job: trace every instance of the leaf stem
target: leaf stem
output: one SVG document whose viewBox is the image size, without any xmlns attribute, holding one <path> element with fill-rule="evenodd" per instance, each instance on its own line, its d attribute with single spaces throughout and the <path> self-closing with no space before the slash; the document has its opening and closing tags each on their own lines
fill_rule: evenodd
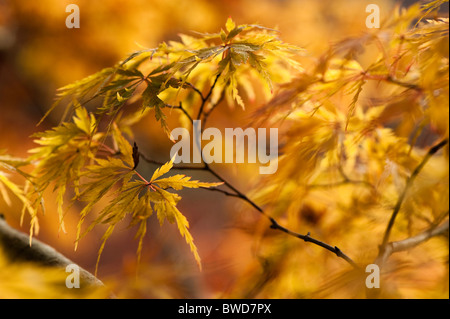
<svg viewBox="0 0 450 319">
<path fill-rule="evenodd" d="M 136 175 L 143 181 L 145 182 L 147 186 L 149 186 L 152 184 L 146 180 L 140 173 L 135 170 Z"/>
</svg>

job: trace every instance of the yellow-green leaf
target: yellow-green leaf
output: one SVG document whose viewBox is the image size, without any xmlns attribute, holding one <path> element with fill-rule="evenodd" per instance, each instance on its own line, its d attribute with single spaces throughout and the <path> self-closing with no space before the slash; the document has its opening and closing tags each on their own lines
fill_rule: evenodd
<svg viewBox="0 0 450 319">
<path fill-rule="evenodd" d="M 226 28 L 228 32 L 231 32 L 234 28 L 235 30 L 236 25 L 234 21 L 233 21 L 231 17 L 230 16 L 227 20 L 226 24 Z"/>
<path fill-rule="evenodd" d="M 156 203 L 154 207 L 157 213 L 159 219 L 161 224 L 166 218 L 170 223 L 176 223 L 179 231 L 182 237 L 184 237 L 191 250 L 198 265 L 201 271 L 201 260 L 196 246 L 195 246 L 193 238 L 189 231 L 189 224 L 185 216 L 172 204 L 173 200 L 173 194 L 163 190 L 159 189 L 157 190 L 166 200 Z"/>
<path fill-rule="evenodd" d="M 208 188 L 222 185 L 224 183 L 212 183 L 200 182 L 196 180 L 191 180 L 191 177 L 183 175 L 176 175 L 170 177 L 153 181 L 153 183 L 157 184 L 162 189 L 172 188 L 176 190 L 181 190 L 184 188 L 196 188 L 203 187 Z"/>
<path fill-rule="evenodd" d="M 155 171 L 150 181 L 151 182 L 152 182 L 163 175 L 167 173 L 172 169 L 174 160 L 175 160 L 175 155 L 170 161 L 159 168 L 155 170 Z"/>
<path fill-rule="evenodd" d="M 73 118 L 75 124 L 77 128 L 84 132 L 88 135 L 91 135 L 93 126 L 91 121 L 92 119 L 85 108 L 78 104 L 78 107 L 76 108 L 75 115 Z"/>
</svg>

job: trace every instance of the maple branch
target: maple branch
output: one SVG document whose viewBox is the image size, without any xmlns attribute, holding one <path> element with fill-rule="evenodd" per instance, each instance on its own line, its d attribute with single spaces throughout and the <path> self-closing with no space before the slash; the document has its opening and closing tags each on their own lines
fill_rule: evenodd
<svg viewBox="0 0 450 319">
<path fill-rule="evenodd" d="M 306 242 L 310 242 L 314 244 L 324 248 L 329 251 L 336 254 L 336 256 L 341 258 L 348 262 L 350 265 L 356 269 L 360 269 L 360 267 L 349 257 L 345 254 L 336 246 L 332 246 L 314 238 L 310 236 L 310 231 L 305 235 L 298 234 L 280 225 L 276 220 L 271 217 L 269 217 L 272 224 L 270 228 L 282 231 L 292 236 L 296 237 L 305 241 Z"/>
<path fill-rule="evenodd" d="M 397 202 L 388 224 L 385 231 L 383 238 L 382 243 L 379 250 L 379 255 L 383 255 L 389 240 L 390 234 L 395 222 L 395 220 L 402 206 L 408 192 L 410 188 L 419 174 L 432 156 L 436 154 L 437 152 L 448 144 L 449 140 L 445 139 L 430 149 L 419 165 L 416 168 L 411 175 L 407 180 L 406 185 Z"/>
<path fill-rule="evenodd" d="M 206 100 L 205 99 L 202 92 L 196 87 L 191 83 L 189 82 L 185 82 L 185 84 L 189 86 L 192 89 L 201 97 L 202 101 Z"/>
<path fill-rule="evenodd" d="M 408 250 L 417 246 L 436 236 L 442 235 L 449 231 L 449 220 L 448 220 L 439 226 L 433 226 L 429 229 L 412 237 L 400 241 L 392 242 L 388 243 L 385 248 L 382 254 L 378 256 L 375 263 L 379 265 L 383 265 L 386 261 L 388 257 L 394 253 Z"/>
<path fill-rule="evenodd" d="M 219 192 L 227 196 L 238 198 L 246 202 L 269 220 L 271 224 L 269 228 L 276 230 L 281 231 L 289 235 L 317 245 L 335 254 L 339 257 L 343 259 L 356 269 L 360 269 L 360 267 L 349 257 L 345 254 L 336 246 L 332 246 L 310 236 L 309 231 L 306 236 L 290 230 L 282 226 L 272 217 L 267 214 L 263 209 L 250 199 L 243 193 L 222 177 L 206 163 L 204 161 L 202 166 L 193 167 L 189 166 L 174 166 L 173 169 L 182 170 L 197 170 L 206 171 L 215 177 L 233 192 L 230 192 L 216 188 L 210 188 L 200 187 L 207 190 Z M 211 113 L 223 99 L 225 95 L 225 90 L 223 90 L 221 96 L 217 102 L 213 105 L 209 111 L 204 112 L 204 108 L 206 103 L 210 98 L 221 74 L 220 72 L 216 77 L 207 95 L 204 97 L 199 90 L 192 85 L 191 86 L 196 92 L 200 94 L 202 101 L 197 118 L 199 120 L 203 113 L 205 122 Z M 355 183 L 368 184 L 373 187 L 371 184 L 363 181 L 354 181 L 348 178 L 342 170 L 341 168 L 340 171 L 344 179 L 344 183 Z M 152 164 L 161 165 L 165 164 L 149 158 L 141 153 L 140 156 L 147 162 Z M 182 110 L 192 123 L 193 123 L 192 117 L 187 112 L 180 103 L 179 107 L 171 106 L 173 108 Z"/>
<path fill-rule="evenodd" d="M 332 246 L 310 236 L 310 233 L 303 235 L 290 230 L 280 225 L 274 218 L 270 216 L 259 206 L 220 175 L 205 162 L 203 166 L 196 167 L 182 166 L 174 166 L 173 169 L 184 170 L 195 170 L 206 171 L 215 177 L 227 187 L 233 191 L 231 192 L 217 188 L 213 188 L 199 187 L 204 190 L 219 192 L 227 196 L 238 198 L 246 202 L 269 220 L 271 224 L 269 228 L 276 230 L 281 231 L 289 235 L 303 240 L 324 248 L 335 254 L 339 257 L 343 259 L 356 269 L 360 269 L 360 267 L 349 257 L 345 254 L 336 246 Z M 153 164 L 160 165 L 165 164 L 151 159 L 140 153 L 140 156 L 147 162 Z"/>
<path fill-rule="evenodd" d="M 392 242 L 388 245 L 391 247 L 391 253 L 399 252 L 407 250 L 412 248 L 432 238 L 433 237 L 438 236 L 443 234 L 449 230 L 449 220 L 448 220 L 442 224 L 438 227 L 434 226 L 427 230 L 415 236 L 400 241 Z"/>
<path fill-rule="evenodd" d="M 241 192 L 230 183 L 223 178 L 216 172 L 207 164 L 205 162 L 205 169 L 222 182 L 235 193 L 235 197 L 237 197 L 245 201 L 255 208 L 258 211 L 264 215 L 267 216 L 262 208 L 252 201 L 244 194 Z"/>
<path fill-rule="evenodd" d="M 193 119 L 192 118 L 185 108 L 183 108 L 182 103 L 181 101 L 179 104 L 179 106 L 169 106 L 172 108 L 181 110 L 190 121 L 192 123 L 193 123 Z"/>
<path fill-rule="evenodd" d="M 217 83 L 219 78 L 221 75 L 221 73 L 218 73 L 209 91 L 205 97 L 202 96 L 202 103 L 199 110 L 197 117 L 197 121 L 198 120 L 200 119 L 202 114 L 203 114 L 203 110 L 207 102 L 210 98 Z"/>
<path fill-rule="evenodd" d="M 238 197 L 239 199 L 239 195 L 235 193 L 229 192 L 228 191 L 217 188 L 211 188 L 203 187 L 199 187 L 202 189 L 213 191 L 219 192 L 227 196 L 234 197 Z"/>
<path fill-rule="evenodd" d="M 13 228 L 5 221 L 4 216 L 0 214 L 0 245 L 2 249 L 12 262 L 32 262 L 45 267 L 51 267 L 66 268 L 69 264 L 76 264 L 64 256 L 53 248 L 34 238 L 30 247 L 29 237 L 30 236 Z M 95 275 L 80 267 L 80 287 L 88 289 L 90 287 L 92 288 L 105 286 Z"/>
<path fill-rule="evenodd" d="M 298 233 L 292 231 L 282 226 L 272 217 L 266 214 L 264 210 L 245 195 L 228 182 L 212 169 L 209 165 L 205 163 L 205 169 L 208 171 L 233 191 L 235 193 L 229 193 L 229 192 L 220 190 L 221 193 L 225 194 L 225 195 L 239 198 L 245 201 L 252 206 L 263 215 L 268 218 L 271 223 L 270 229 L 272 229 L 281 231 L 291 236 L 304 240 L 305 242 L 309 242 L 326 249 L 334 253 L 339 257 L 343 259 L 356 269 L 360 269 L 360 267 L 349 257 L 345 254 L 336 246 L 332 246 L 314 238 L 310 236 L 310 232 L 307 233 L 307 235 L 302 235 Z M 211 189 L 213 188 L 207 190 L 215 191 L 219 191 L 218 189 Z"/>
<path fill-rule="evenodd" d="M 174 165 L 172 169 L 175 170 L 205 170 L 205 167 L 203 166 L 190 166 Z M 150 158 L 144 154 L 140 152 L 139 153 L 140 157 L 146 162 L 150 164 L 161 166 L 167 163 L 154 160 Z"/>
</svg>

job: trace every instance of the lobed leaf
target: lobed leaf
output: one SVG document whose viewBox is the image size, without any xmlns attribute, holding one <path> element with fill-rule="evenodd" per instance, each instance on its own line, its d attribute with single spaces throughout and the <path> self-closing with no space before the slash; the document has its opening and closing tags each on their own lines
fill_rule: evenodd
<svg viewBox="0 0 450 319">
<path fill-rule="evenodd" d="M 183 175 L 175 175 L 170 177 L 161 179 L 153 180 L 152 184 L 156 184 L 163 189 L 172 188 L 175 190 L 181 190 L 184 188 L 198 188 L 202 187 L 206 188 L 218 186 L 222 185 L 224 183 L 210 183 L 200 182 L 196 180 L 191 180 L 191 177 Z"/>
</svg>

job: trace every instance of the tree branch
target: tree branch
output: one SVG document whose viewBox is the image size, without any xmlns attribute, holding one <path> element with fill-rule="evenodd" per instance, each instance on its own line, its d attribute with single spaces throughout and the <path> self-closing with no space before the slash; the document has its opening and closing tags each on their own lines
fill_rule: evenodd
<svg viewBox="0 0 450 319">
<path fill-rule="evenodd" d="M 392 248 L 391 251 L 393 253 L 407 250 L 412 248 L 428 240 L 433 237 L 443 234 L 449 230 L 449 222 L 448 220 L 438 227 L 434 227 L 421 233 L 417 235 L 401 241 L 393 242 L 389 244 Z"/>
<path fill-rule="evenodd" d="M 173 170 L 198 170 L 203 171 L 205 170 L 205 166 L 190 166 L 174 165 Z M 160 166 L 164 165 L 165 163 L 154 160 L 150 158 L 144 154 L 140 152 L 139 151 L 140 158 L 141 158 L 146 162 L 150 164 L 152 164 Z"/>
<path fill-rule="evenodd" d="M 332 246 L 328 244 L 314 238 L 310 236 L 310 231 L 305 235 L 298 234 L 278 224 L 276 220 L 270 217 L 269 218 L 272 224 L 271 227 L 273 229 L 279 230 L 297 238 L 304 240 L 305 242 L 309 242 L 321 247 L 333 253 L 338 257 L 344 259 L 348 263 L 355 269 L 360 269 L 360 267 L 349 257 L 345 254 L 336 246 Z"/>
<path fill-rule="evenodd" d="M 202 103 L 199 110 L 197 117 L 197 120 L 200 120 L 202 113 L 203 115 L 203 110 L 207 102 L 211 96 L 216 85 L 221 75 L 221 73 L 218 73 L 209 91 L 205 97 L 202 97 Z"/>
<path fill-rule="evenodd" d="M 432 156 L 436 154 L 437 152 L 448 144 L 449 140 L 445 139 L 435 146 L 431 148 L 421 162 L 416 168 L 408 179 L 405 187 L 396 204 L 393 212 L 390 219 L 385 231 L 380 249 L 379 255 L 383 255 L 389 240 L 390 234 L 395 222 L 395 220 L 402 206 L 408 192 L 410 188 L 419 174 Z"/>
<path fill-rule="evenodd" d="M 420 164 L 416 168 L 408 180 L 404 190 L 398 201 L 386 230 L 377 260 L 383 263 L 392 253 L 408 249 L 420 244 L 432 237 L 443 233 L 448 230 L 448 221 L 442 225 L 434 229 L 429 230 L 416 236 L 410 238 L 399 242 L 388 243 L 389 235 L 404 200 L 409 189 L 418 175 L 431 157 L 448 144 L 448 138 L 430 149 Z M 305 235 L 300 234 L 290 230 L 282 226 L 272 217 L 266 214 L 264 210 L 250 199 L 243 193 L 222 177 L 206 163 L 202 163 L 205 165 L 200 167 L 176 166 L 173 169 L 188 170 L 199 170 L 206 171 L 215 177 L 233 192 L 231 192 L 216 188 L 205 188 L 206 190 L 219 192 L 227 196 L 239 198 L 249 204 L 268 219 L 271 224 L 270 228 L 281 231 L 289 235 L 317 245 L 333 253 L 338 257 L 343 259 L 356 269 L 361 269 L 351 258 L 344 253 L 336 246 L 332 246 L 312 237 L 309 232 Z M 351 180 L 341 171 L 345 181 L 339 182 L 339 185 L 350 183 L 359 183 L 373 187 L 371 184 L 363 181 L 355 181 Z M 141 153 L 141 157 L 146 161 L 153 164 L 162 165 L 163 163 L 151 160 Z"/>
<path fill-rule="evenodd" d="M 423 243 L 432 238 L 443 234 L 449 231 L 449 220 L 448 220 L 439 226 L 434 226 L 427 230 L 419 234 L 409 238 L 400 241 L 392 242 L 387 244 L 382 255 L 377 258 L 376 264 L 383 265 L 386 261 L 388 257 L 394 253 L 408 250 L 417 246 Z"/>
<path fill-rule="evenodd" d="M 200 167 L 180 166 L 174 166 L 173 169 L 184 170 L 199 170 L 208 172 L 215 177 L 233 192 L 231 192 L 217 188 L 201 188 L 209 191 L 213 191 L 221 193 L 227 196 L 239 198 L 249 204 L 269 220 L 271 224 L 270 228 L 276 230 L 281 231 L 289 235 L 303 240 L 324 248 L 334 253 L 339 257 L 343 259 L 356 269 L 360 269 L 360 267 L 349 257 L 345 254 L 336 246 L 332 246 L 310 236 L 310 233 L 303 235 L 290 230 L 282 226 L 272 217 L 266 214 L 264 210 L 235 187 L 229 182 L 222 177 L 206 163 L 202 163 L 205 165 Z M 142 157 L 145 161 L 151 164 L 162 165 L 164 164 L 149 158 L 140 152 L 141 159 Z"/>
<path fill-rule="evenodd" d="M 360 269 L 360 267 L 349 257 L 345 254 L 336 246 L 332 246 L 310 236 L 310 233 L 303 235 L 290 230 L 282 226 L 272 217 L 267 214 L 263 209 L 250 199 L 243 193 L 222 177 L 206 163 L 204 161 L 202 166 L 193 167 L 189 166 L 174 166 L 174 169 L 181 170 L 194 170 L 207 171 L 221 182 L 233 192 L 230 192 L 216 188 L 203 188 L 207 190 L 219 192 L 227 196 L 238 198 L 246 202 L 269 220 L 271 224 L 270 228 L 280 231 L 292 236 L 314 244 L 334 253 L 337 256 L 343 259 L 356 269 Z M 191 83 L 190 85 L 192 89 L 199 94 L 202 100 L 197 117 L 199 121 L 203 113 L 205 122 L 209 116 L 225 96 L 225 91 L 223 91 L 218 101 L 213 105 L 209 111 L 204 112 L 204 108 L 207 102 L 210 98 L 221 75 L 220 72 L 215 78 L 214 82 L 206 96 L 205 96 L 196 88 Z M 149 164 L 163 165 L 164 164 L 149 158 L 140 152 L 140 157 Z M 193 119 L 186 111 L 181 104 L 177 107 L 172 105 L 171 108 L 180 109 L 189 119 L 193 124 Z M 356 183 L 367 184 L 366 182 L 360 181 L 352 181 L 341 171 L 346 183 Z"/>
<path fill-rule="evenodd" d="M 2 215 L 0 215 L 0 245 L 2 249 L 7 255 L 12 262 L 32 262 L 47 267 L 52 267 L 65 268 L 70 264 L 76 264 L 64 256 L 51 247 L 34 238 L 31 247 L 30 244 L 28 235 L 16 230 L 9 226 Z M 81 267 L 80 268 L 80 289 L 86 289 L 105 286 L 99 279 L 89 272 Z"/>
<path fill-rule="evenodd" d="M 233 191 L 235 193 L 229 193 L 229 192 L 220 190 L 220 192 L 227 196 L 231 196 L 239 198 L 245 201 L 267 218 L 268 218 L 271 223 L 270 228 L 276 230 L 281 231 L 291 236 L 304 240 L 305 242 L 309 242 L 326 249 L 334 253 L 339 257 L 343 259 L 353 267 L 356 269 L 360 269 L 360 267 L 349 257 L 345 254 L 336 246 L 332 246 L 314 238 L 310 236 L 310 232 L 306 235 L 302 235 L 298 233 L 292 231 L 282 226 L 272 217 L 266 214 L 264 210 L 259 206 L 251 200 L 244 194 L 238 190 L 231 184 L 214 171 L 209 165 L 205 163 L 206 169 L 208 171 Z M 210 190 L 219 190 L 217 189 L 207 189 Z"/>
<path fill-rule="evenodd" d="M 173 109 L 177 109 L 181 110 L 190 121 L 192 123 L 193 123 L 193 119 L 192 118 L 185 108 L 182 106 L 182 102 L 180 102 L 178 106 L 174 106 L 168 105 L 166 106 L 173 108 Z"/>
<path fill-rule="evenodd" d="M 196 87 L 191 83 L 189 82 L 185 82 L 186 86 L 187 85 L 199 95 L 203 102 L 204 99 L 205 101 L 205 99 L 202 92 Z"/>
</svg>

